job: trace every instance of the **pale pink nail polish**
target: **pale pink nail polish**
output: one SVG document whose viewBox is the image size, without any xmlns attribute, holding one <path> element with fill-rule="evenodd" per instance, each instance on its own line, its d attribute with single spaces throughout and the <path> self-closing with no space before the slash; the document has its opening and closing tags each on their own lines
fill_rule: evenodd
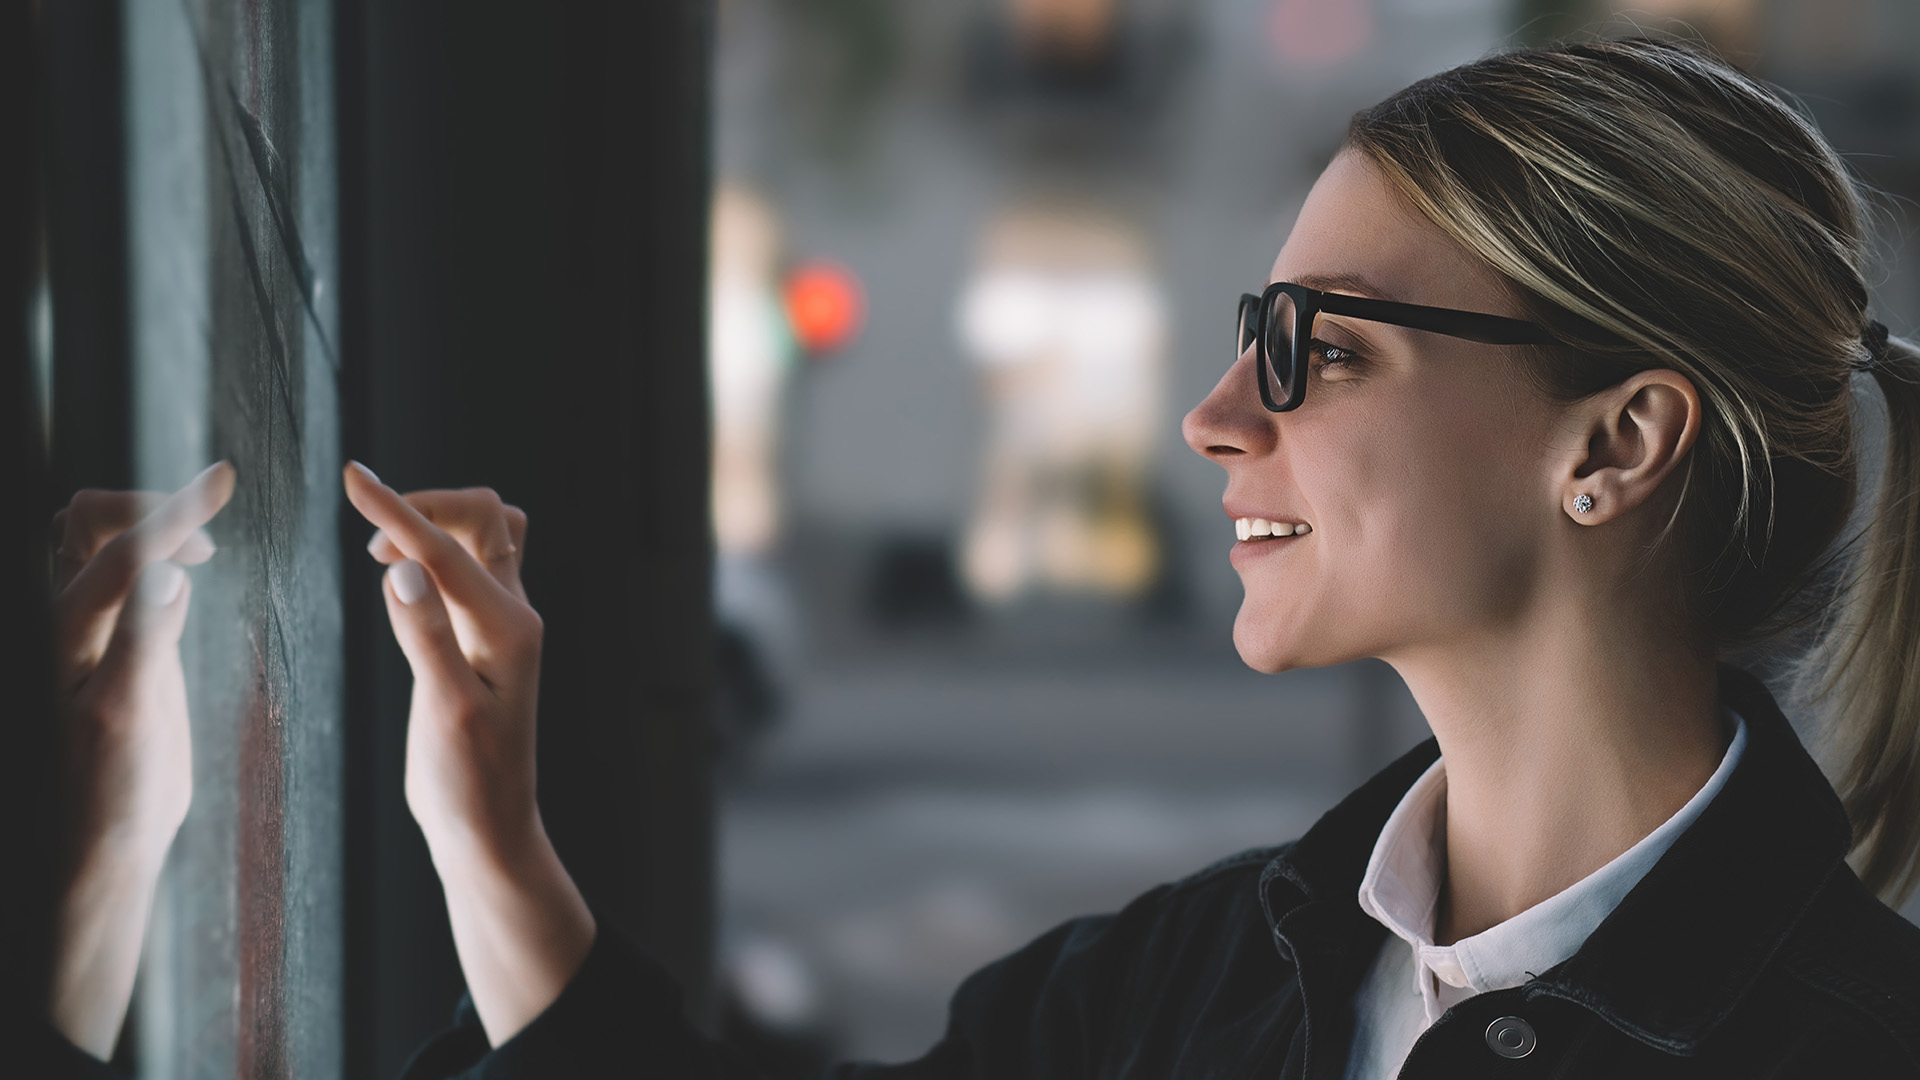
<svg viewBox="0 0 1920 1080">
<path fill-rule="evenodd" d="M 173 562 L 161 561 L 150 566 L 142 572 L 136 586 L 136 593 L 139 604 L 150 607 L 164 607 L 178 597 L 186 577 L 185 572 Z"/>
<path fill-rule="evenodd" d="M 425 595 L 428 587 L 425 572 L 418 563 L 408 560 L 394 564 L 388 572 L 396 596 L 403 604 L 412 605 Z"/>
</svg>

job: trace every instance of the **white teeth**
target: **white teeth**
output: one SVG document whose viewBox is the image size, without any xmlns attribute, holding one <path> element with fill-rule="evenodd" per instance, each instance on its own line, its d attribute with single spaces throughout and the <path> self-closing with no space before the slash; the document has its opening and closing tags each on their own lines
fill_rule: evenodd
<svg viewBox="0 0 1920 1080">
<path fill-rule="evenodd" d="M 1259 537 L 1282 537 L 1305 534 L 1311 531 L 1311 526 L 1305 523 L 1294 524 L 1257 518 L 1235 518 L 1235 528 L 1237 539 L 1243 541 Z"/>
</svg>

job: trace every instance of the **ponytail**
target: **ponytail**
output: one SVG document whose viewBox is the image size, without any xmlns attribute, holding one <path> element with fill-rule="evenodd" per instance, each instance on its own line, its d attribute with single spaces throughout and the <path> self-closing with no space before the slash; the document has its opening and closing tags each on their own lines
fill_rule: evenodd
<svg viewBox="0 0 1920 1080">
<path fill-rule="evenodd" d="M 1535 349 L 1527 370 L 1552 399 L 1572 402 L 1645 368 L 1671 368 L 1694 382 L 1706 413 L 1673 520 L 1688 614 L 1721 655 L 1800 646 L 1810 624 L 1818 633 L 1801 658 L 1799 690 L 1822 715 L 1823 759 L 1855 827 L 1852 860 L 1865 884 L 1889 902 L 1903 900 L 1920 882 L 1920 346 L 1861 331 L 1869 303 L 1864 192 L 1809 119 L 1784 97 L 1689 41 L 1632 38 L 1573 42 L 1494 55 L 1416 83 L 1353 118 L 1347 138 L 1416 209 L 1511 283 L 1530 317 L 1552 329 L 1558 343 Z M 1864 533 L 1842 544 L 1860 477 L 1855 382 L 1864 365 L 1887 400 L 1886 464 Z"/>
<path fill-rule="evenodd" d="M 1825 715 L 1822 733 L 1841 796 L 1854 829 L 1853 865 L 1866 886 L 1892 905 L 1902 904 L 1920 882 L 1920 347 L 1910 340 L 1891 338 L 1870 368 L 1887 404 L 1885 462 L 1860 549 L 1839 595 L 1834 620 L 1803 662 L 1802 676 Z"/>
</svg>

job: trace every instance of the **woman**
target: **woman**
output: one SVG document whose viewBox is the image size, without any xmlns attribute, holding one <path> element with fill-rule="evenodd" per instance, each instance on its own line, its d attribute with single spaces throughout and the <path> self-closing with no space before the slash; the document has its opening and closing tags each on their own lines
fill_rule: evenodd
<svg viewBox="0 0 1920 1080">
<path fill-rule="evenodd" d="M 1687 45 L 1633 39 L 1501 54 L 1423 81 L 1356 117 L 1345 146 L 1315 185 L 1261 295 L 1242 300 L 1238 360 L 1183 425 L 1190 446 L 1224 467 L 1245 599 L 1233 631 L 1242 658 L 1263 672 L 1380 656 L 1405 678 L 1436 735 L 1342 801 L 1297 842 L 1231 857 L 1102 917 L 1073 920 L 969 978 L 955 995 L 948 1034 L 917 1063 L 836 1069 L 838 1077 L 1201 1076 L 1910 1076 L 1920 1072 L 1920 932 L 1883 905 L 1911 891 L 1920 856 L 1920 586 L 1920 352 L 1867 318 L 1861 201 L 1833 153 L 1804 119 L 1761 85 Z M 531 745 L 541 625 L 517 584 L 525 518 L 487 492 L 397 494 L 354 465 L 347 496 L 377 527 L 389 614 L 416 676 L 406 790 L 442 877 L 473 1008 L 416 1058 L 407 1076 L 745 1075 L 681 1021 L 673 987 L 611 927 L 597 923 L 548 845 L 534 800 Z M 1803 680 L 1833 742 L 1838 797 L 1758 680 L 1716 659 L 1798 626 L 1810 635 Z M 1851 376 L 1861 372 L 1883 393 L 1888 417 L 1887 466 L 1862 539 L 1847 531 L 1858 471 Z"/>
</svg>

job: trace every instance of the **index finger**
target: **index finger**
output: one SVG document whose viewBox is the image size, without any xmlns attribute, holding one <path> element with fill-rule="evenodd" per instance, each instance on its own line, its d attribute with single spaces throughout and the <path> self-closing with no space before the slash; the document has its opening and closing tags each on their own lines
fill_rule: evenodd
<svg viewBox="0 0 1920 1080">
<path fill-rule="evenodd" d="M 165 492 L 83 489 L 74 494 L 67 507 L 54 514 L 51 527 L 57 563 L 56 592 L 62 590 L 106 544 L 147 517 L 176 493 Z M 186 565 L 202 564 L 215 552 L 215 546 L 203 529 L 196 528 L 182 545 L 168 555 L 171 560 Z"/>
<path fill-rule="evenodd" d="M 481 487 L 458 490 L 433 489 L 406 493 L 401 497 L 424 517 L 458 541 L 490 574 L 511 592 L 524 599 L 524 590 L 519 581 L 520 547 L 516 532 L 524 536 L 525 513 L 504 502 L 493 489 Z M 378 533 L 368 548 L 377 560 L 391 563 L 403 557 L 398 548 Z"/>
<path fill-rule="evenodd" d="M 71 581 L 66 590 L 81 609 L 118 601 L 146 565 L 174 554 L 227 504 L 233 494 L 236 474 L 232 464 L 223 461 L 209 467 L 102 546 Z"/>
<path fill-rule="evenodd" d="M 64 664 L 83 665 L 105 646 L 129 591 L 145 567 L 172 555 L 228 502 L 234 491 L 235 469 L 224 460 L 206 469 L 137 522 L 114 537 L 69 581 L 56 600 L 58 649 Z"/>
<path fill-rule="evenodd" d="M 359 462 L 350 462 L 344 471 L 345 490 L 350 502 L 368 521 L 376 526 L 407 558 L 426 567 L 449 600 L 460 606 L 477 607 L 514 599 L 504 586 L 475 559 L 460 542 L 440 528 Z"/>
</svg>

